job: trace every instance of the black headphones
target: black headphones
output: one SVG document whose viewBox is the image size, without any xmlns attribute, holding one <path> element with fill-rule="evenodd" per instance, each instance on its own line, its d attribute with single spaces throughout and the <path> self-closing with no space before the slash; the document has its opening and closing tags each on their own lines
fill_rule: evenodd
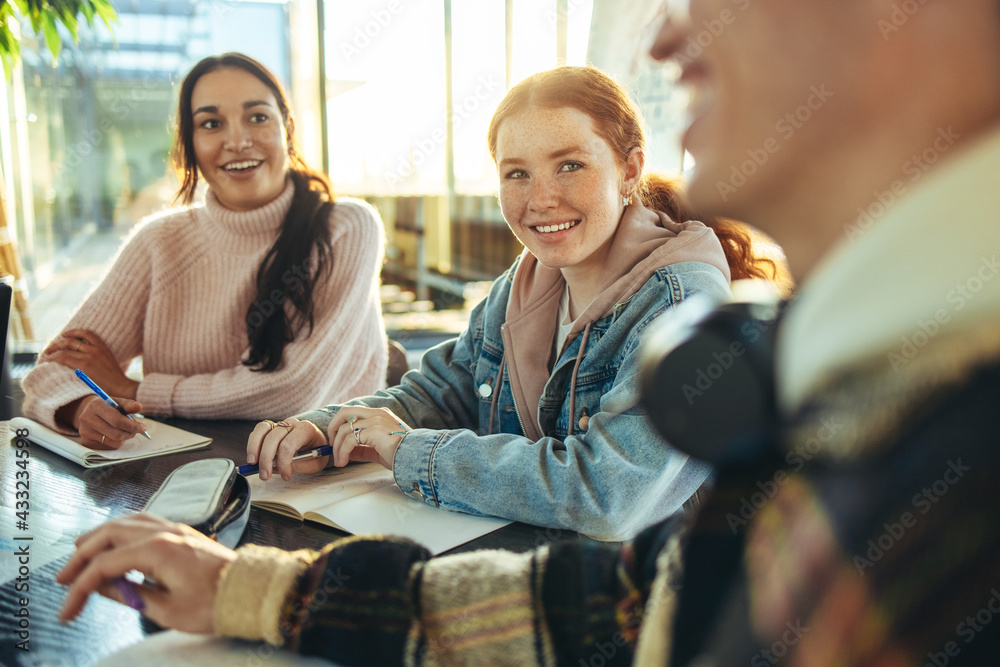
<svg viewBox="0 0 1000 667">
<path fill-rule="evenodd" d="M 658 319 L 646 335 L 641 350 L 640 401 L 652 423 L 671 445 L 693 457 L 720 467 L 738 466 L 760 459 L 772 445 L 770 436 L 776 421 L 776 404 L 774 374 L 774 339 L 782 303 L 777 300 L 719 302 L 703 295 L 694 295 L 678 305 L 670 315 Z"/>
</svg>

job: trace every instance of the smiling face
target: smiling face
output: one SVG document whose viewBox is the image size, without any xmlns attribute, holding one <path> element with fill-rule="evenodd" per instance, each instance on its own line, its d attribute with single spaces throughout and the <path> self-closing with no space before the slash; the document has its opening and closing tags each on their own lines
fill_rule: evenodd
<svg viewBox="0 0 1000 667">
<path fill-rule="evenodd" d="M 199 78 L 192 91 L 191 108 L 193 119 L 193 143 L 198 169 L 220 201 L 227 208 L 238 211 L 255 209 L 273 200 L 283 191 L 288 168 L 288 144 L 284 121 L 275 97 L 267 85 L 249 72 L 238 68 L 226 67 L 208 72 Z"/>
<path fill-rule="evenodd" d="M 641 152 L 635 150 L 623 170 L 609 144 L 596 133 L 590 116 L 573 107 L 547 108 L 530 105 L 501 121 L 497 135 L 496 157 L 500 182 L 499 197 L 503 215 L 514 234 L 541 264 L 567 272 L 600 271 L 624 209 L 622 195 L 633 191 L 641 171 Z"/>
</svg>

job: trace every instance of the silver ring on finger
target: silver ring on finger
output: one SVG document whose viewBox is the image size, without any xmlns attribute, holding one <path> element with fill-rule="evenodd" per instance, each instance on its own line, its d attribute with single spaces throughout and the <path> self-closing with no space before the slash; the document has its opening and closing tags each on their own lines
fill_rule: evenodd
<svg viewBox="0 0 1000 667">
<path fill-rule="evenodd" d="M 355 439 L 359 445 L 364 444 L 361 442 L 360 435 L 361 429 L 355 426 L 356 427 L 352 427 L 353 432 Z"/>
<path fill-rule="evenodd" d="M 286 421 L 282 420 L 277 422 L 276 421 L 275 426 L 277 426 L 282 427 L 287 429 L 291 429 L 294 427 Z"/>
</svg>

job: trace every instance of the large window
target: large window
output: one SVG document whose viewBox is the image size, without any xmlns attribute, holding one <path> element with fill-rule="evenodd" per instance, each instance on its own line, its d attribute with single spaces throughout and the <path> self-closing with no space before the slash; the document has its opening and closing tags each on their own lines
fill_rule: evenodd
<svg viewBox="0 0 1000 667">
<path fill-rule="evenodd" d="M 29 308 L 30 320 L 14 316 L 14 337 L 44 340 L 57 332 L 82 296 L 72 291 L 96 278 L 123 236 L 142 217 L 169 206 L 178 185 L 167 167 L 177 82 L 195 62 L 206 55 L 238 49 L 258 58 L 288 83 L 292 69 L 287 28 L 289 4 L 281 2 L 123 0 L 115 3 L 118 19 L 113 34 L 103 27 L 82 30 L 78 44 L 64 34 L 64 48 L 55 67 L 50 55 L 29 40 L 22 47 L 23 64 L 4 88 L 5 103 L 0 105 L 0 123 L 6 130 L 0 137 L 8 231 L 15 238 L 24 273 L 19 289 L 31 297 L 54 285 L 54 297 Z M 82 264 L 97 267 L 76 275 Z"/>
<path fill-rule="evenodd" d="M 113 36 L 106 30 L 84 31 L 78 45 L 68 41 L 57 67 L 29 43 L 23 47 L 24 64 L 5 88 L 6 100 L 0 106 L 0 144 L 8 218 L 24 264 L 27 290 L 31 296 L 62 281 L 78 292 L 100 276 L 100 270 L 128 230 L 145 215 L 170 204 L 177 186 L 166 163 L 179 78 L 201 57 L 234 49 L 257 57 L 280 76 L 291 94 L 297 118 L 297 135 L 309 163 L 326 166 L 339 193 L 365 197 L 381 209 L 388 240 L 385 280 L 416 284 L 419 299 L 442 290 L 461 296 L 465 282 L 495 278 L 520 249 L 502 219 L 496 199 L 496 173 L 485 144 L 489 119 L 508 87 L 530 74 L 562 63 L 598 65 L 634 89 L 653 129 L 646 164 L 660 172 L 677 173 L 682 162 L 676 145 L 682 100 L 661 70 L 635 71 L 628 63 L 635 51 L 634 28 L 656 0 L 622 4 L 615 0 L 365 0 L 209 1 L 122 0 L 115 3 L 120 19 Z M 32 308 L 37 340 L 54 335 L 81 297 L 66 292 Z M 82 257 L 98 268 L 85 274 L 71 274 Z"/>
<path fill-rule="evenodd" d="M 331 177 L 340 190 L 371 195 L 449 194 L 449 172 L 453 173 L 455 194 L 489 194 L 496 189 L 495 171 L 486 150 L 486 132 L 492 112 L 511 84 L 532 73 L 555 66 L 558 60 L 557 0 L 456 0 L 447 3 L 440 0 L 359 0 L 355 2 L 326 2 L 327 87 Z M 566 63 L 585 64 L 591 0 L 573 3 L 573 10 L 566 13 Z M 447 106 L 450 87 L 451 115 Z M 447 49 L 450 43 L 450 69 Z"/>
</svg>

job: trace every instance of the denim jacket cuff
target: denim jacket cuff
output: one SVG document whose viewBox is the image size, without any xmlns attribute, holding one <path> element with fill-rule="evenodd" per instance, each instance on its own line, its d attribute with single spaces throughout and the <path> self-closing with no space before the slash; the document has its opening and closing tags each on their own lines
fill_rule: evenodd
<svg viewBox="0 0 1000 667">
<path fill-rule="evenodd" d="M 434 452 L 444 434 L 440 431 L 425 429 L 414 429 L 407 434 L 395 452 L 393 463 L 393 471 L 395 482 L 404 493 L 413 498 L 432 505 L 439 506 L 436 489 L 432 481 L 432 463 Z"/>
<path fill-rule="evenodd" d="M 314 424 L 325 434 L 333 418 L 339 410 L 341 406 L 325 406 L 327 407 L 311 410 L 294 416 L 301 421 L 308 421 Z"/>
</svg>

